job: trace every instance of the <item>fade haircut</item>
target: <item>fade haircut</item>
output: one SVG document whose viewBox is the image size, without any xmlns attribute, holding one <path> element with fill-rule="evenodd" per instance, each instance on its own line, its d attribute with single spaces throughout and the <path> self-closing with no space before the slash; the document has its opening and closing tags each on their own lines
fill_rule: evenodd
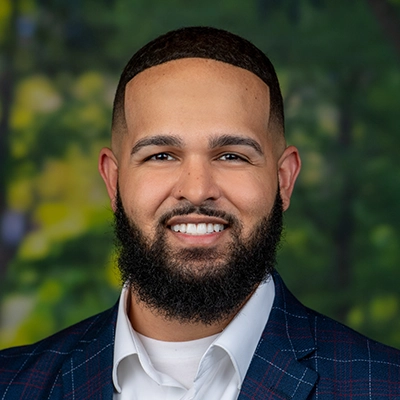
<svg viewBox="0 0 400 400">
<path fill-rule="evenodd" d="M 142 71 L 169 61 L 187 58 L 201 58 L 215 60 L 248 70 L 256 75 L 269 87 L 270 97 L 270 113 L 269 124 L 273 130 L 284 136 L 284 119 L 283 102 L 278 80 L 275 70 L 271 62 L 265 54 L 248 40 L 221 29 L 209 27 L 187 27 L 169 32 L 151 41 L 136 52 L 128 62 L 121 75 L 115 96 L 113 108 L 112 127 L 113 134 L 126 131 L 125 107 L 125 88 L 129 81 Z"/>
</svg>

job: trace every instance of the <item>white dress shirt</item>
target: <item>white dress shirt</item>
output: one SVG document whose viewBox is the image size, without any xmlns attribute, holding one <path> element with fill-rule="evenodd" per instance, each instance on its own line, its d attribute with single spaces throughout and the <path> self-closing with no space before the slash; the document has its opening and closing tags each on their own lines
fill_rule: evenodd
<svg viewBox="0 0 400 400">
<path fill-rule="evenodd" d="M 219 334 L 197 340 L 185 342 L 165 342 L 144 337 L 133 330 L 126 312 L 126 305 L 128 289 L 124 287 L 121 294 L 117 319 L 113 368 L 114 400 L 205 400 L 232 400 L 237 399 L 240 389 L 263 330 L 268 320 L 275 294 L 275 287 L 271 277 L 266 282 L 261 284 L 253 295 L 226 328 Z"/>
</svg>

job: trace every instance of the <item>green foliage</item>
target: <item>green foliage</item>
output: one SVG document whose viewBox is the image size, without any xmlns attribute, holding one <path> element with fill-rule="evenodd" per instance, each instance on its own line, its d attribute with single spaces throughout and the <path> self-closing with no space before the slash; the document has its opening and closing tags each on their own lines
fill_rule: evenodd
<svg viewBox="0 0 400 400">
<path fill-rule="evenodd" d="M 98 150 L 108 144 L 112 99 L 120 71 L 132 54 L 144 43 L 167 30 L 186 25 L 213 25 L 231 30 L 248 38 L 265 50 L 276 66 L 285 99 L 288 142 L 299 147 L 303 161 L 303 169 L 286 218 L 286 233 L 278 267 L 291 289 L 309 306 L 340 320 L 376 339 L 400 348 L 400 273 L 399 264 L 400 214 L 397 209 L 400 199 L 397 126 L 400 84 L 399 60 L 366 2 L 307 0 L 204 1 L 188 5 L 181 0 L 56 1 L 50 7 L 43 0 L 21 1 L 18 18 L 33 30 L 24 36 L 19 32 L 14 64 L 16 77 L 8 138 L 9 162 L 5 189 L 8 207 L 20 213 L 26 222 L 26 232 L 1 288 L 1 314 L 0 347 L 31 342 L 84 318 L 113 304 L 118 295 L 119 283 L 113 267 L 111 214 L 106 194 L 96 169 Z M 11 0 L 0 0 L 0 46 L 6 44 L 11 15 Z M 391 5 L 399 9 L 399 1 L 391 0 Z M 0 74 L 4 60 L 0 55 Z"/>
</svg>

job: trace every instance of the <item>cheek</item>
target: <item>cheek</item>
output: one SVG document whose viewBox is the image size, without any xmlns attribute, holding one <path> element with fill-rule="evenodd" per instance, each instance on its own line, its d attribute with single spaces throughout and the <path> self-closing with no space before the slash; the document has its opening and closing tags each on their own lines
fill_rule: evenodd
<svg viewBox="0 0 400 400">
<path fill-rule="evenodd" d="M 135 222 L 145 226 L 150 226 L 153 222 L 158 209 L 168 196 L 168 182 L 160 177 L 156 174 L 143 174 L 136 171 L 129 174 L 121 175 L 120 180 L 120 190 L 122 201 L 127 212 Z"/>
<path fill-rule="evenodd" d="M 235 206 L 243 218 L 257 219 L 268 214 L 275 200 L 277 189 L 277 178 L 269 177 L 265 175 L 253 175 L 249 176 L 244 176 L 229 183 L 231 184 L 225 184 L 224 192 L 229 201 Z"/>
</svg>

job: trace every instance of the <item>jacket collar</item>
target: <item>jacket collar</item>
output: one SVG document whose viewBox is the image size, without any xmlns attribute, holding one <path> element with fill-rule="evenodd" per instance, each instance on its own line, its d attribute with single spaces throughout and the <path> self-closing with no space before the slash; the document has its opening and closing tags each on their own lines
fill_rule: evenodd
<svg viewBox="0 0 400 400">
<path fill-rule="evenodd" d="M 306 309 L 288 290 L 277 272 L 273 274 L 275 286 L 275 299 L 270 316 L 257 348 L 243 384 L 239 400 L 246 399 L 260 400 L 268 398 L 287 399 L 306 399 L 314 387 L 319 375 L 301 363 L 302 359 L 316 350 L 314 339 L 311 330 L 308 315 Z"/>
</svg>

